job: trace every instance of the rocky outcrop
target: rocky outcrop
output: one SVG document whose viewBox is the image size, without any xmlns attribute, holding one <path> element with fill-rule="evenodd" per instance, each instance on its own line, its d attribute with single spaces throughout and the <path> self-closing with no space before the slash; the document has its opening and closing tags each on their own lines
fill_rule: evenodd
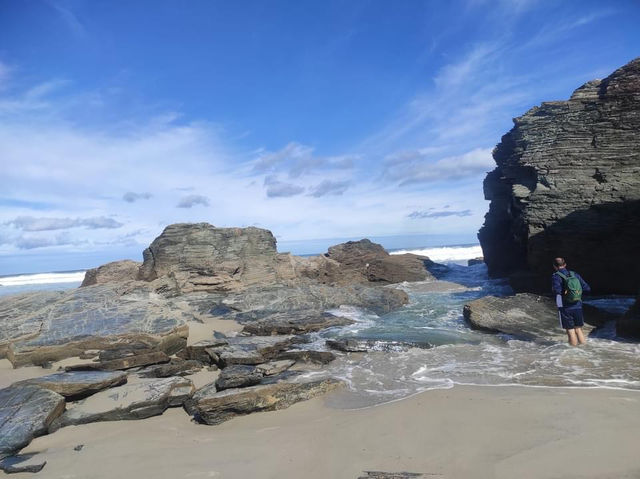
<svg viewBox="0 0 640 479">
<path fill-rule="evenodd" d="M 180 406 L 192 395 L 195 389 L 192 383 L 189 379 L 178 377 L 159 379 L 142 379 L 133 384 L 128 384 L 97 393 L 73 405 L 61 416 L 50 425 L 50 431 L 54 431 L 64 426 L 82 424 L 99 421 L 125 420 L 142 419 L 161 414 L 170 406 Z"/>
<path fill-rule="evenodd" d="M 141 263 L 130 260 L 123 260 L 113 262 L 94 268 L 87 270 L 83 281 L 81 287 L 112 282 L 122 282 L 136 280 Z"/>
<path fill-rule="evenodd" d="M 0 458 L 10 455 L 25 446 L 35 437 L 45 434 L 53 421 L 64 412 L 65 404 L 65 398 L 53 391 L 32 385 L 17 385 L 0 390 Z"/>
<path fill-rule="evenodd" d="M 294 311 L 287 313 L 276 313 L 268 315 L 257 320 L 254 319 L 255 314 L 237 314 L 234 319 L 242 323 L 247 323 L 243 329 L 244 333 L 255 335 L 266 336 L 284 334 L 302 334 L 313 332 L 332 327 L 349 325 L 355 322 L 352 320 L 325 312 L 309 311 Z"/>
<path fill-rule="evenodd" d="M 491 204 L 479 237 L 491 276 L 511 276 L 512 285 L 518 291 L 549 291 L 552 258 L 561 256 L 590 283 L 595 293 L 637 293 L 640 274 L 640 256 L 636 253 L 640 240 L 640 92 L 640 57 L 619 69 L 603 80 L 594 80 L 577 89 L 568 101 L 546 102 L 514 120 L 515 127 L 501 139 L 493 154 L 498 167 L 487 175 L 484 184 L 485 197 Z"/>
<path fill-rule="evenodd" d="M 107 388 L 118 386 L 127 382 L 127 374 L 122 372 L 90 371 L 74 371 L 54 374 L 26 380 L 15 384 L 17 385 L 30 384 L 53 391 L 67 398 L 76 399 L 88 396 Z"/>
<path fill-rule="evenodd" d="M 49 292 L 38 292 L 0 297 L 0 343 L 6 344 L 6 355 L 15 367 L 30 364 L 40 364 L 82 354 L 86 350 L 101 350 L 120 349 L 138 346 L 171 354 L 185 346 L 188 329 L 186 321 L 194 316 L 178 302 L 160 295 L 145 287 L 131 287 L 129 283 L 122 284 L 111 283 L 100 285 L 90 286 L 53 294 Z"/>
<path fill-rule="evenodd" d="M 197 421 L 212 425 L 219 424 L 236 416 L 249 414 L 255 412 L 283 409 L 297 402 L 309 399 L 324 393 L 337 387 L 340 382 L 330 379 L 310 380 L 297 382 L 289 381 L 276 382 L 272 384 L 260 385 L 239 389 L 226 389 L 222 391 L 217 390 L 215 384 L 210 384 L 198 390 L 185 404 L 185 408 L 189 414 L 193 415 Z"/>
<path fill-rule="evenodd" d="M 566 339 L 566 333 L 561 326 L 555 301 L 547 297 L 526 293 L 503 297 L 487 296 L 471 302 L 465 305 L 463 311 L 464 317 L 473 327 L 484 330 L 506 333 L 520 339 L 537 340 L 562 341 Z M 584 304 L 583 305 L 585 323 L 584 330 L 588 334 L 595 326 L 599 326 L 610 320 L 614 320 L 616 316 L 603 310 Z"/>
<path fill-rule="evenodd" d="M 193 291 L 228 292 L 240 290 L 247 286 L 255 284 L 268 284 L 276 281 L 276 268 L 277 260 L 276 241 L 270 231 L 253 227 L 243 228 L 217 228 L 207 223 L 169 225 L 151 244 L 143 253 L 144 261 L 139 271 L 139 279 L 146 281 L 151 281 L 164 276 L 169 276 L 174 279 L 180 292 L 185 293 Z"/>
</svg>

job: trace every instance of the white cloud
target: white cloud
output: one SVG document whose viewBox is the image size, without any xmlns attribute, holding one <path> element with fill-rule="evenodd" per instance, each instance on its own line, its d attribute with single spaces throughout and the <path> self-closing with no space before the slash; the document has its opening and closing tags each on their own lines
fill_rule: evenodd
<svg viewBox="0 0 640 479">
<path fill-rule="evenodd" d="M 208 198 L 202 195 L 188 195 L 181 198 L 177 205 L 178 208 L 191 208 L 194 206 L 199 205 L 207 207 L 210 203 Z"/>
<path fill-rule="evenodd" d="M 285 172 L 292 178 L 297 178 L 315 172 L 325 170 L 347 170 L 353 168 L 355 163 L 361 158 L 357 155 L 325 156 L 326 157 L 314 155 L 314 149 L 309 146 L 294 142 L 290 142 L 280 150 L 274 152 L 266 151 L 260 151 L 258 157 L 253 163 L 253 173 L 262 173 Z"/>
<path fill-rule="evenodd" d="M 111 218 L 103 217 L 77 218 L 34 217 L 28 216 L 21 216 L 5 223 L 23 231 L 33 232 L 75 228 L 81 227 L 89 229 L 112 229 L 120 227 L 124 225 Z"/>
</svg>

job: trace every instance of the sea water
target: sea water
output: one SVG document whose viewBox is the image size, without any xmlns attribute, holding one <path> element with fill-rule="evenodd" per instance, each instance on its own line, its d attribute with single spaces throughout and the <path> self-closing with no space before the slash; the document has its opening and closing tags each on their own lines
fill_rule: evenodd
<svg viewBox="0 0 640 479">
<path fill-rule="evenodd" d="M 485 264 L 466 266 L 468 260 L 482 255 L 478 244 L 462 244 L 451 246 L 435 246 L 411 248 L 389 248 L 393 255 L 408 252 L 424 255 L 446 266 L 434 271 L 439 280 L 393 285 L 407 292 L 410 302 L 401 309 L 380 316 L 355 307 L 344 306 L 331 312 L 354 319 L 355 323 L 345 327 L 332 328 L 312 335 L 312 342 L 304 347 L 326 349 L 326 339 L 351 338 L 367 340 L 379 349 L 366 353 L 338 354 L 338 359 L 320 371 L 312 372 L 306 376 L 332 376 L 344 380 L 346 387 L 328 399 L 335 407 L 358 408 L 401 399 L 429 389 L 451 387 L 455 385 L 519 385 L 535 387 L 601 387 L 640 390 L 640 345 L 622 341 L 615 337 L 615 328 L 606 327 L 590 337 L 585 347 L 571 347 L 562 342 L 544 344 L 516 339 L 504 334 L 494 334 L 471 329 L 463 319 L 462 312 L 464 304 L 487 295 L 504 295 L 512 292 L 505 280 L 489 279 Z M 79 286 L 84 276 L 84 271 L 0 276 L 0 295 L 43 289 L 67 289 Z M 632 297 L 597 297 L 584 300 L 591 305 L 621 314 L 634 302 Z M 390 342 L 413 344 L 417 347 L 387 348 Z"/>
</svg>

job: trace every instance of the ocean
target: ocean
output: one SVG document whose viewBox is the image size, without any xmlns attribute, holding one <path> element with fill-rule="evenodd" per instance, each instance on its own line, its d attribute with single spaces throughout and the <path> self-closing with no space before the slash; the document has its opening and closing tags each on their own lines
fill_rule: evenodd
<svg viewBox="0 0 640 479">
<path fill-rule="evenodd" d="M 410 303 L 399 310 L 380 316 L 352 307 L 342 307 L 331 312 L 354 319 L 355 325 L 329 329 L 313 335 L 309 348 L 324 348 L 326 339 L 349 338 L 362 339 L 379 346 L 380 351 L 341 355 L 323 371 L 311 372 L 311 376 L 328 374 L 343 380 L 348 386 L 329 399 L 335 407 L 359 408 L 401 399 L 429 389 L 449 388 L 455 385 L 518 385 L 536 387 L 590 387 L 640 390 L 640 345 L 618 340 L 611 324 L 590 337 L 586 346 L 573 348 L 563 343 L 543 344 L 520 340 L 503 334 L 494 334 L 471 329 L 461 316 L 464 303 L 488 295 L 502 295 L 512 293 L 505 280 L 489 279 L 485 264 L 467 266 L 467 260 L 483 255 L 479 244 L 467 244 L 388 248 L 391 254 L 412 253 L 424 255 L 449 267 L 438 274 L 438 279 L 452 283 L 441 283 L 438 289 L 427 282 L 396 284 L 409 294 Z M 84 276 L 84 270 L 0 277 L 0 295 L 44 289 L 67 289 L 79 286 Z M 619 313 L 631 306 L 634 298 L 608 296 L 585 299 L 586 303 Z M 388 348 L 388 343 L 394 341 L 430 347 Z M 308 250 L 297 254 L 312 254 Z"/>
</svg>

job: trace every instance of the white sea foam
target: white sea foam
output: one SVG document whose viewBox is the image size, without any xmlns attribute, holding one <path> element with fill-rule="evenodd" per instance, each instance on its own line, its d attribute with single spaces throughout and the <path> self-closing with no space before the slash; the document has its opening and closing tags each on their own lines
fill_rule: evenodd
<svg viewBox="0 0 640 479">
<path fill-rule="evenodd" d="M 471 259 L 483 256 L 481 245 L 475 245 L 473 246 L 453 246 L 418 249 L 410 249 L 394 251 L 389 254 L 399 254 L 412 253 L 418 255 L 428 256 L 432 261 L 459 261 Z"/>
<path fill-rule="evenodd" d="M 82 281 L 85 275 L 85 271 L 81 271 L 77 272 L 55 273 L 48 273 L 30 274 L 11 276 L 0 277 L 0 286 L 20 286 L 44 284 L 73 283 Z"/>
</svg>

